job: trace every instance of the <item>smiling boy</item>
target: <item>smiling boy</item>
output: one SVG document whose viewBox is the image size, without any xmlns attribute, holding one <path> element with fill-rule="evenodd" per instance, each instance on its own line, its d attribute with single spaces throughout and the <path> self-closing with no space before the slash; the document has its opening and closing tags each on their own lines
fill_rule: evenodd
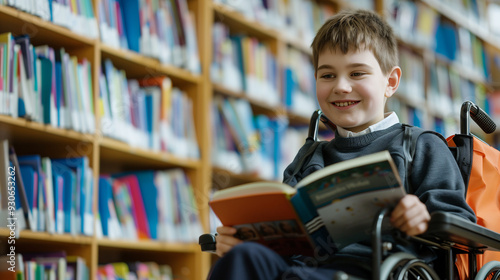
<svg viewBox="0 0 500 280">
<path fill-rule="evenodd" d="M 391 213 L 390 220 L 394 227 L 411 236 L 423 233 L 427 228 L 431 213 L 435 211 L 446 211 L 475 222 L 475 215 L 466 203 L 463 195 L 465 187 L 454 159 L 446 144 L 434 134 L 422 134 L 418 139 L 411 173 L 407 174 L 403 144 L 404 129 L 395 112 L 384 113 L 385 102 L 397 91 L 401 77 L 401 70 L 398 66 L 397 42 L 390 26 L 378 15 L 369 11 L 358 10 L 354 11 L 342 11 L 327 21 L 319 30 L 312 44 L 318 102 L 324 115 L 337 126 L 334 139 L 317 145 L 309 161 L 300 168 L 300 173 L 293 173 L 303 156 L 309 151 L 314 141 L 309 138 L 284 173 L 285 182 L 293 186 L 304 177 L 326 166 L 345 160 L 385 150 L 389 151 L 398 169 L 402 182 L 410 182 L 406 187 L 410 193 L 403 197 Z M 352 244 L 337 252 L 331 262 L 313 268 L 300 258 L 284 259 L 267 248 L 255 243 L 244 243 L 233 237 L 237 230 L 230 227 L 219 227 L 217 241 L 217 254 L 222 257 L 212 271 L 211 279 L 293 279 L 332 279 L 336 270 L 343 270 L 358 276 L 368 278 L 371 253 L 369 241 Z M 437 257 L 430 249 L 411 242 L 393 247 L 392 252 L 407 252 L 425 259 L 431 265 Z M 355 266 L 336 261 L 349 258 L 369 269 L 359 269 Z M 394 242 L 393 236 L 384 236 L 385 240 Z"/>
</svg>

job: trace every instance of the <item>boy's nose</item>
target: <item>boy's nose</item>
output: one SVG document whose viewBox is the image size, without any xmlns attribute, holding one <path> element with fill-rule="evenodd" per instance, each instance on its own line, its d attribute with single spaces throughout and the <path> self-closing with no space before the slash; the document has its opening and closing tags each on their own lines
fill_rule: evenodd
<svg viewBox="0 0 500 280">
<path fill-rule="evenodd" d="M 340 77 L 337 80 L 336 84 L 335 84 L 333 89 L 335 94 L 343 94 L 351 92 L 352 88 L 348 80 L 344 78 Z"/>
</svg>

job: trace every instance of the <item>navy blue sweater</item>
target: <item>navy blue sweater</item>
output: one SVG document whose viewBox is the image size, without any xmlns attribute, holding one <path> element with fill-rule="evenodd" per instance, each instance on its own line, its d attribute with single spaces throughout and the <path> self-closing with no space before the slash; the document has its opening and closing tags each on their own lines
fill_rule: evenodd
<svg viewBox="0 0 500 280">
<path fill-rule="evenodd" d="M 345 138 L 336 133 L 335 138 L 331 141 L 325 141 L 320 143 L 309 161 L 302 167 L 300 172 L 293 178 L 289 178 L 299 161 L 313 143 L 313 139 L 308 139 L 296 156 L 294 160 L 284 171 L 284 180 L 293 186 L 304 177 L 326 166 L 345 160 L 385 150 L 389 151 L 398 169 L 403 183 L 408 175 L 412 191 L 426 206 L 429 212 L 440 211 L 449 212 L 475 223 L 476 219 L 474 212 L 467 204 L 464 197 L 465 187 L 458 167 L 452 154 L 443 140 L 436 135 L 429 133 L 424 133 L 418 138 L 415 154 L 412 165 L 411 174 L 406 174 L 404 163 L 403 136 L 404 132 L 402 124 L 396 124 L 386 129 L 373 132 L 361 136 Z M 354 244 L 341 251 L 349 254 L 360 255 L 371 254 L 369 248 Z M 420 129 L 414 127 L 411 129 Z"/>
</svg>

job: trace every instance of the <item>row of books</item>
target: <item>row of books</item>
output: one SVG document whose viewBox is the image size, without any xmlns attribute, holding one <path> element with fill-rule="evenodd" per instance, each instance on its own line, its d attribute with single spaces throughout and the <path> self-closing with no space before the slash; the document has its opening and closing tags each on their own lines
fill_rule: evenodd
<svg viewBox="0 0 500 280">
<path fill-rule="evenodd" d="M 292 47 L 286 47 L 284 66 L 282 72 L 282 103 L 289 111 L 302 116 L 309 117 L 315 109 L 319 107 L 317 101 L 315 93 L 316 91 L 315 70 L 309 55 Z"/>
<path fill-rule="evenodd" d="M 476 32 L 486 36 L 496 36 L 500 35 L 497 28 L 498 24 L 498 14 L 500 6 L 496 1 L 488 1 L 466 0 L 457 2 L 452 0 L 439 0 L 437 1 L 423 0 L 424 2 L 442 12 L 444 12 L 455 20 L 460 19 L 461 24 L 465 25 Z"/>
<path fill-rule="evenodd" d="M 458 116 L 449 116 L 437 115 L 429 110 L 425 107 L 414 106 L 410 103 L 403 101 L 396 97 L 388 99 L 387 106 L 387 110 L 396 112 L 401 122 L 409 124 L 426 129 L 438 132 L 439 133 L 446 137 L 460 132 L 459 127 Z"/>
<path fill-rule="evenodd" d="M 101 175 L 99 179 L 99 195 L 98 202 L 100 224 L 98 222 L 97 236 L 113 239 L 146 240 L 150 239 L 171 242 L 195 242 L 202 233 L 202 229 L 196 204 L 193 189 L 189 179 L 182 169 L 172 169 L 161 171 L 143 171 L 131 172 L 109 175 Z"/>
<path fill-rule="evenodd" d="M 116 262 L 112 263 L 99 265 L 97 273 L 97 280 L 102 280 L 123 279 L 130 280 L 135 279 L 142 280 L 140 279 L 157 280 L 173 280 L 174 276 L 171 267 L 167 264 L 160 264 L 153 262 L 131 262 L 127 263 L 123 262 Z"/>
<path fill-rule="evenodd" d="M 38 46 L 33 46 L 28 35 L 14 36 L 10 32 L 0 34 L 0 101 L 0 114 L 10 115 L 14 117 L 23 117 L 38 122 L 51 125 L 55 127 L 66 128 L 85 133 L 93 133 L 95 129 L 95 119 L 93 99 L 91 64 L 86 58 L 79 58 L 66 52 L 64 48 L 56 49 L 46 45 Z"/>
<path fill-rule="evenodd" d="M 97 22 L 94 13 L 93 0 L 7 0 L 0 0 L 0 5 L 6 5 L 11 6 L 23 11 L 34 15 L 58 25 L 68 28 L 74 32 L 91 38 L 98 38 L 98 33 Z"/>
<path fill-rule="evenodd" d="M 231 35 L 228 27 L 221 23 L 215 22 L 213 28 L 213 59 L 211 65 L 211 77 L 212 81 L 223 85 L 235 91 L 242 91 L 252 98 L 266 102 L 271 105 L 278 105 L 280 102 L 280 97 L 278 89 L 278 62 L 270 47 L 256 38 L 243 35 Z"/>
<path fill-rule="evenodd" d="M 199 158 L 199 147 L 197 141 L 193 115 L 193 102 L 186 93 L 173 86 L 170 78 L 164 76 L 144 78 L 139 80 L 127 79 L 125 71 L 117 69 L 110 60 L 105 60 L 100 76 L 99 83 L 100 91 L 99 104 L 101 119 L 101 130 L 103 135 L 120 140 L 134 146 L 157 151 L 166 151 L 178 156 L 192 158 Z"/>
<path fill-rule="evenodd" d="M 301 38 L 300 44 L 307 46 L 311 43 L 315 33 L 321 24 L 329 17 L 334 14 L 333 5 L 304 0 L 293 0 L 289 1 L 281 0 L 259 1 L 243 1 L 219 0 L 214 2 L 222 4 L 228 9 L 236 10 L 249 20 L 257 22 L 275 30 L 279 30 L 280 34 L 289 39 L 295 41 L 293 38 Z"/>
<path fill-rule="evenodd" d="M 245 99 L 227 98 L 215 95 L 211 111 L 213 137 L 212 144 L 212 163 L 216 166 L 230 171 L 234 173 L 246 173 L 258 175 L 261 179 L 272 180 L 281 180 L 283 171 L 287 164 L 293 160 L 293 152 L 297 152 L 305 140 L 307 134 L 303 131 L 297 133 L 295 129 L 289 127 L 286 117 L 272 117 L 254 114 L 250 104 Z"/>
<path fill-rule="evenodd" d="M 87 157 L 68 158 L 51 158 L 38 155 L 25 155 L 17 156 L 13 147 L 9 145 L 8 140 L 1 140 L 0 158 L 2 167 L 1 186 L 1 212 L 4 222 L 9 217 L 17 220 L 15 229 L 16 233 L 23 229 L 29 229 L 33 231 L 45 231 L 51 233 L 58 233 L 81 234 L 91 236 L 94 232 L 94 214 L 92 206 L 92 197 L 94 189 L 92 170 L 89 166 L 89 161 Z M 16 212 L 12 214 L 9 202 L 14 198 Z M 6 173 L 9 169 L 13 172 Z"/>
<path fill-rule="evenodd" d="M 101 41 L 109 45 L 119 48 L 128 49 L 144 55 L 158 59 L 162 63 L 184 68 L 194 73 L 200 73 L 201 70 L 195 26 L 195 19 L 188 9 L 187 0 L 160 0 L 156 2 L 135 0 L 104 0 L 99 2 L 98 7 L 100 34 Z"/>
<path fill-rule="evenodd" d="M 465 100 L 471 100 L 487 111 L 488 107 L 486 100 L 487 91 L 485 86 L 480 82 L 469 79 L 469 76 L 463 74 L 460 69 L 439 60 L 429 61 L 425 64 L 420 55 L 402 47 L 399 52 L 399 60 L 402 71 L 402 77 L 398 92 L 410 106 L 420 108 L 426 108 L 427 112 L 436 117 L 443 119 L 448 118 L 458 120 L 462 103 Z M 425 73 L 429 73 L 426 79 Z"/>
<path fill-rule="evenodd" d="M 406 1 L 395 1 L 388 8 L 391 12 L 391 17 L 387 18 L 389 22 L 398 36 L 405 42 L 431 50 L 438 56 L 470 72 L 481 79 L 486 81 L 489 77 L 489 71 L 486 59 L 487 54 L 485 50 L 484 44 L 477 36 L 461 25 L 458 26 L 448 20 L 433 8 L 419 1 L 416 2 Z"/>
<path fill-rule="evenodd" d="M 57 251 L 55 252 L 31 253 L 16 253 L 12 255 L 8 254 L 0 257 L 0 278 L 4 280 L 39 280 L 43 279 L 54 280 L 62 279 L 85 280 L 90 279 L 90 271 L 85 259 L 79 256 L 67 255 L 65 251 Z"/>
</svg>

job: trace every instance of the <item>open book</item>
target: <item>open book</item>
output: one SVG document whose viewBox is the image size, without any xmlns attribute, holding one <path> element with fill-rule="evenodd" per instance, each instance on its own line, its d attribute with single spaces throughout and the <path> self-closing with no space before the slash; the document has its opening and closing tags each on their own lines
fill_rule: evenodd
<svg viewBox="0 0 500 280">
<path fill-rule="evenodd" d="M 209 204 L 223 225 L 238 228 L 237 236 L 241 239 L 260 242 L 282 255 L 292 255 L 296 254 L 313 255 L 323 252 L 331 254 L 350 244 L 370 238 L 371 224 L 381 208 L 394 206 L 405 194 L 397 169 L 388 151 L 384 151 L 330 165 L 307 176 L 297 184 L 296 188 L 277 182 L 260 182 L 244 184 L 215 192 Z"/>
</svg>

